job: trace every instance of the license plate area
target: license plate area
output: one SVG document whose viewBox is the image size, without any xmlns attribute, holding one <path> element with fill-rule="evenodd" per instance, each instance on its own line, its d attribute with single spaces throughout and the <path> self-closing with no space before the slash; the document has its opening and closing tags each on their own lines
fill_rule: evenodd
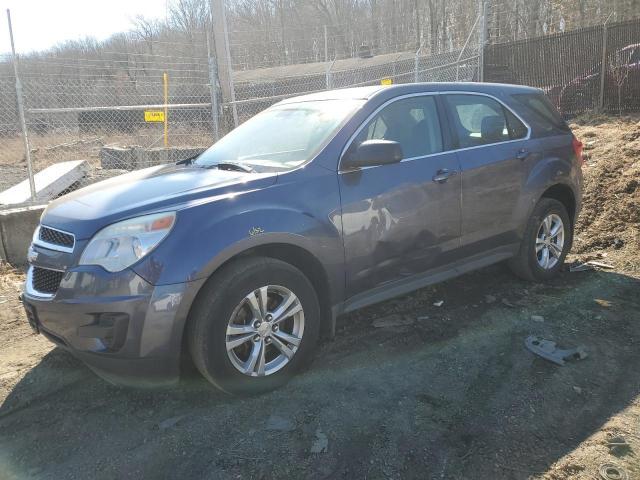
<svg viewBox="0 0 640 480">
<path fill-rule="evenodd" d="M 25 302 L 23 304 L 29 324 L 35 333 L 40 333 L 38 316 L 35 308 L 31 305 Z"/>
</svg>

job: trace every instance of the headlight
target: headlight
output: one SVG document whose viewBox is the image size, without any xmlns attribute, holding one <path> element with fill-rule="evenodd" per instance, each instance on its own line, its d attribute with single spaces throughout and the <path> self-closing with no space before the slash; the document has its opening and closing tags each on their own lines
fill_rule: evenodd
<svg viewBox="0 0 640 480">
<path fill-rule="evenodd" d="M 138 261 L 154 249 L 169 233 L 175 222 L 175 211 L 143 216 L 116 223 L 106 227 L 93 236 L 84 250 L 79 263 L 83 265 L 99 265 L 111 272 L 121 271 Z"/>
</svg>

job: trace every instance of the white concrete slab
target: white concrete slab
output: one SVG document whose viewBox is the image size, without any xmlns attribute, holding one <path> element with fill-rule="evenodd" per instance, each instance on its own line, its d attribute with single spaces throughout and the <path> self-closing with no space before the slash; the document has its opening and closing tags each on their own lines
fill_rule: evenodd
<svg viewBox="0 0 640 480">
<path fill-rule="evenodd" d="M 39 223 L 41 215 L 46 205 L 40 205 L 18 208 L 13 208 L 0 211 L 0 259 L 8 262 L 16 266 L 27 264 L 27 251 L 30 244 L 35 229 Z"/>
<path fill-rule="evenodd" d="M 76 182 L 82 179 L 87 174 L 88 166 L 86 160 L 77 160 L 58 163 L 50 166 L 39 172 L 34 177 L 36 192 L 36 201 L 45 201 L 53 199 Z M 0 205 L 15 205 L 24 203 L 31 200 L 30 188 L 28 178 L 20 183 L 0 193 Z"/>
</svg>

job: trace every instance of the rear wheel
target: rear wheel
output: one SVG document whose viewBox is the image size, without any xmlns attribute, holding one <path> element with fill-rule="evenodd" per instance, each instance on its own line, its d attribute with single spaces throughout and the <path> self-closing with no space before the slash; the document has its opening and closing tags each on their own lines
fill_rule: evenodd
<svg viewBox="0 0 640 480">
<path fill-rule="evenodd" d="M 190 351 L 196 367 L 211 383 L 228 393 L 250 394 L 264 392 L 281 386 L 297 371 L 307 365 L 312 358 L 318 338 L 320 322 L 320 312 L 317 297 L 311 283 L 302 272 L 285 262 L 268 258 L 249 258 L 236 262 L 217 274 L 203 288 L 190 319 L 187 333 Z"/>
<path fill-rule="evenodd" d="M 555 199 L 547 198 L 542 198 L 535 207 L 527 225 L 522 243 L 519 252 L 510 262 L 511 269 L 520 277 L 531 281 L 542 281 L 550 279 L 557 275 L 561 268 L 572 243 L 573 235 L 573 225 L 564 205 Z"/>
</svg>

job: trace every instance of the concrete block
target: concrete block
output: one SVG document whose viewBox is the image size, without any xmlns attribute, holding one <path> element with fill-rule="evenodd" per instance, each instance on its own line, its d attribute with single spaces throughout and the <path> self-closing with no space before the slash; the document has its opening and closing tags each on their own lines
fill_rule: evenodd
<svg viewBox="0 0 640 480">
<path fill-rule="evenodd" d="M 207 148 L 201 147 L 180 147 L 178 148 L 172 148 L 169 152 L 169 160 L 171 163 L 175 163 L 181 160 L 192 157 L 196 155 L 199 155 L 204 152 Z"/>
<path fill-rule="evenodd" d="M 136 168 L 137 160 L 137 151 L 140 148 L 134 147 L 105 146 L 100 149 L 100 153 L 99 155 L 102 169 L 120 169 L 133 170 Z"/>
<path fill-rule="evenodd" d="M 164 148 L 150 148 L 145 150 L 144 151 L 144 163 L 139 168 L 143 168 L 169 163 L 169 158 L 168 149 Z"/>
<path fill-rule="evenodd" d="M 4 210 L 0 211 L 0 258 L 15 266 L 21 266 L 27 263 L 27 252 L 35 230 L 38 224 L 45 205 L 41 205 Z"/>
<path fill-rule="evenodd" d="M 82 160 L 76 160 L 54 164 L 35 174 L 34 179 L 36 191 L 36 200 L 41 201 L 45 201 L 53 199 L 77 182 L 86 176 L 88 169 L 88 165 L 86 161 Z M 31 195 L 29 181 L 27 179 L 1 193 L 0 194 L 0 204 L 5 205 L 17 205 L 22 204 L 31 200 Z"/>
</svg>

